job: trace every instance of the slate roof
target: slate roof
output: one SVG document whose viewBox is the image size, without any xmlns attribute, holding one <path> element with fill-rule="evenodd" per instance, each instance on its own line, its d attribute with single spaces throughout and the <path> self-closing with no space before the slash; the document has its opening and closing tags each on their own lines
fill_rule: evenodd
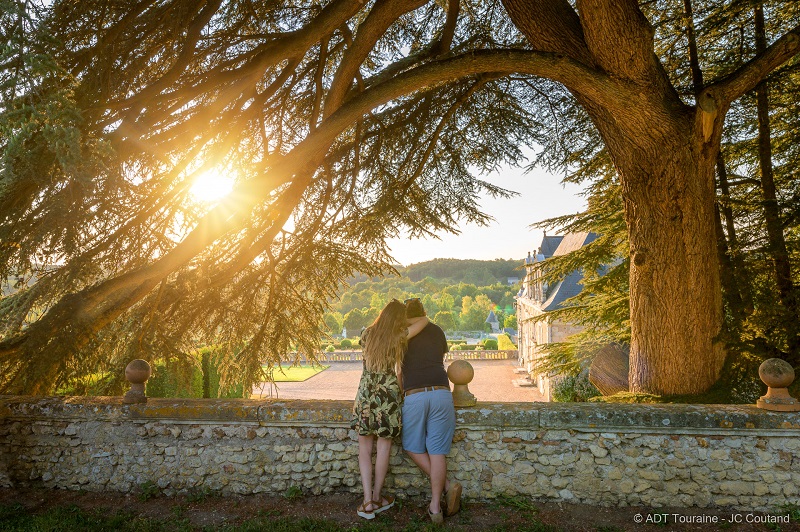
<svg viewBox="0 0 800 532">
<path fill-rule="evenodd" d="M 549 236 L 545 235 L 539 249 L 535 252 L 533 256 L 529 255 L 525 260 L 525 264 L 532 264 L 537 261 L 541 261 L 552 256 L 558 247 L 564 237 L 559 235 Z"/>
<path fill-rule="evenodd" d="M 499 322 L 493 310 L 490 310 L 490 312 L 486 320 L 485 319 L 485 323 L 499 323 Z"/>
<path fill-rule="evenodd" d="M 548 258 L 554 255 L 560 246 L 565 236 L 556 235 L 552 236 L 544 236 L 540 248 L 540 253 L 545 256 L 543 257 Z M 572 235 L 566 235 L 568 237 Z"/>
<path fill-rule="evenodd" d="M 562 305 L 564 301 L 580 293 L 582 286 L 580 282 L 583 276 L 582 272 L 578 271 L 574 271 L 557 283 L 548 287 L 547 298 L 541 305 L 542 311 L 548 311 L 557 309 Z M 562 238 L 557 248 L 550 256 L 562 256 L 574 251 L 595 240 L 599 235 L 589 232 L 582 232 L 580 233 L 569 233 Z"/>
</svg>

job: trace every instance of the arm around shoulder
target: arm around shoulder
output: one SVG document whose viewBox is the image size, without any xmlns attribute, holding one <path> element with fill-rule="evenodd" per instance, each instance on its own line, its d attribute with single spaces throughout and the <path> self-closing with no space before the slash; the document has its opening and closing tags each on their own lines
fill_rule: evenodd
<svg viewBox="0 0 800 532">
<path fill-rule="evenodd" d="M 428 318 L 423 316 L 424 317 L 410 319 L 408 325 L 408 338 L 412 338 L 418 334 L 426 327 L 429 322 Z"/>
</svg>

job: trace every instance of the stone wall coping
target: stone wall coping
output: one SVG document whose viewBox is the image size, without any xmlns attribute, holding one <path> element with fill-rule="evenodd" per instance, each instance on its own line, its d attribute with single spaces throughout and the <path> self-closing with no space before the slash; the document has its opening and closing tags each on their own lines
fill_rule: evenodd
<svg viewBox="0 0 800 532">
<path fill-rule="evenodd" d="M 748 405 L 621 404 L 590 403 L 499 403 L 478 402 L 475 407 L 457 409 L 457 425 L 462 428 L 493 430 L 515 429 L 536 430 L 571 430 L 581 432 L 600 432 L 694 434 L 709 433 L 719 434 L 800 435 L 800 412 L 770 412 Z M 7 420 L 58 420 L 67 422 L 79 420 L 188 423 L 221 422 L 263 425 L 348 427 L 353 402 L 336 400 L 224 399 L 175 399 L 149 398 L 146 404 L 124 405 L 121 397 L 53 397 L 0 395 L 0 422 Z"/>
</svg>

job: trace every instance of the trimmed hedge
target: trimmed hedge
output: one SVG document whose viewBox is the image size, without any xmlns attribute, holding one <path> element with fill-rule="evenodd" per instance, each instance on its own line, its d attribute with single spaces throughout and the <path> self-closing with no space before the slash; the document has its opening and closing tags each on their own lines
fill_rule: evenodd
<svg viewBox="0 0 800 532">
<path fill-rule="evenodd" d="M 488 350 L 497 350 L 498 348 L 498 341 L 492 338 L 488 338 L 490 339 L 486 339 L 483 343 L 483 349 Z"/>
<path fill-rule="evenodd" d="M 249 391 L 245 392 L 244 387 L 241 383 L 221 388 L 218 364 L 220 347 L 207 346 L 184 358 L 157 361 L 152 365 L 153 374 L 147 382 L 146 389 L 147 395 L 152 397 L 201 398 L 249 398 Z"/>
<path fill-rule="evenodd" d="M 512 342 L 508 334 L 502 334 L 498 336 L 498 350 L 516 350 L 517 346 Z"/>
</svg>

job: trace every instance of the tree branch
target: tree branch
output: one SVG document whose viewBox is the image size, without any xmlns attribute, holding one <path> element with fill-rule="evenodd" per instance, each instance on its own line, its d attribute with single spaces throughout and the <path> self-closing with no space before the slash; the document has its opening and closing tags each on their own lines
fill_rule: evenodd
<svg viewBox="0 0 800 532">
<path fill-rule="evenodd" d="M 211 244 L 239 227 L 257 205 L 266 199 L 269 192 L 284 184 L 290 184 L 272 206 L 274 219 L 271 232 L 281 228 L 301 199 L 336 137 L 372 109 L 420 89 L 438 85 L 481 73 L 523 73 L 549 77 L 600 102 L 630 98 L 634 97 L 627 86 L 566 57 L 554 54 L 519 50 L 515 51 L 482 51 L 439 60 L 413 69 L 390 80 L 366 90 L 345 103 L 284 157 L 279 158 L 270 171 L 238 186 L 228 198 L 212 209 L 182 241 L 154 262 L 73 294 L 66 295 L 39 320 L 32 324 L 22 333 L 0 342 L 0 357 L 17 352 L 27 353 L 35 365 L 41 362 L 33 355 L 45 351 L 56 341 L 76 350 L 82 348 L 99 331 L 148 294 L 165 277 L 188 263 Z M 33 389 L 44 389 L 50 371 L 42 370 L 43 379 Z"/>
<path fill-rule="evenodd" d="M 136 114 L 143 106 L 143 102 L 153 97 L 176 81 L 195 57 L 196 48 L 201 36 L 202 29 L 207 25 L 219 7 L 222 0 L 215 0 L 206 4 L 197 16 L 188 27 L 186 41 L 174 64 L 164 75 L 129 99 L 128 104 L 135 104 L 132 110 Z"/>
<path fill-rule="evenodd" d="M 324 107 L 324 116 L 329 116 L 338 109 L 345 97 L 360 66 L 389 27 L 402 15 L 419 7 L 424 4 L 427 0 L 379 0 L 359 27 L 355 39 L 345 52 L 332 82 Z"/>
<path fill-rule="evenodd" d="M 563 54 L 590 66 L 596 63 L 587 45 L 578 15 L 567 0 L 503 0 L 504 5 L 514 23 L 526 37 L 533 48 L 539 51 Z"/>
<path fill-rule="evenodd" d="M 460 10 L 460 0 L 448 0 L 447 17 L 439 39 L 433 47 L 432 52 L 434 56 L 439 56 L 447 53 L 450 49 L 454 36 Z"/>
<path fill-rule="evenodd" d="M 711 84 L 702 91 L 698 98 L 698 106 L 707 113 L 714 113 L 718 110 L 726 108 L 732 102 L 753 89 L 774 70 L 788 61 L 800 52 L 800 26 L 797 26 L 777 40 L 763 52 L 729 75 Z"/>
<path fill-rule="evenodd" d="M 653 47 L 653 39 L 654 31 L 646 18 L 642 13 L 636 0 L 578 0 L 577 5 L 586 43 L 592 55 L 603 69 L 617 76 L 639 81 L 651 80 L 655 58 Z"/>
</svg>

